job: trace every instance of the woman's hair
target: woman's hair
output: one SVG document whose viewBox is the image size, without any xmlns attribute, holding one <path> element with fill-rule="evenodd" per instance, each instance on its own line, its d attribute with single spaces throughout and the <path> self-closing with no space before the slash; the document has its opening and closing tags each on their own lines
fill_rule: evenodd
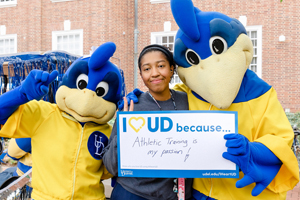
<svg viewBox="0 0 300 200">
<path fill-rule="evenodd" d="M 141 60 L 145 54 L 149 52 L 158 51 L 162 52 L 165 56 L 167 60 L 169 63 L 170 67 L 172 66 L 174 67 L 173 72 L 174 70 L 173 76 L 176 71 L 176 64 L 173 58 L 173 54 L 167 47 L 160 45 L 156 44 L 152 44 L 145 47 L 141 52 L 139 56 L 138 63 L 139 68 L 141 71 Z"/>
</svg>

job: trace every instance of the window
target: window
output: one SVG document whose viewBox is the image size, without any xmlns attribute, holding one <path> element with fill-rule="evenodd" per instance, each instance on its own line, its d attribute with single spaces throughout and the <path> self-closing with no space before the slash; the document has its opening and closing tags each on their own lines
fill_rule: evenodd
<svg viewBox="0 0 300 200">
<path fill-rule="evenodd" d="M 172 31 L 170 32 L 152 32 L 151 35 L 151 44 L 159 44 L 169 48 L 169 49 L 172 53 L 174 51 L 174 47 L 175 37 L 177 32 L 176 31 Z M 171 87 L 178 83 L 181 83 L 181 81 L 177 73 L 176 73 L 170 83 L 170 85 Z"/>
<path fill-rule="evenodd" d="M 253 58 L 251 64 L 249 65 L 249 69 L 253 71 L 260 77 L 262 77 L 262 26 L 246 26 L 247 34 L 250 38 L 252 42 L 253 46 Z"/>
<path fill-rule="evenodd" d="M 17 35 L 15 34 L 10 34 L 12 35 L 8 35 L 0 36 L 0 54 L 8 54 L 17 53 Z"/>
<path fill-rule="evenodd" d="M 176 31 L 172 31 L 174 32 L 157 32 L 151 33 L 151 43 L 154 44 L 159 44 L 168 47 L 171 52 L 175 51 L 174 50 L 174 46 Z"/>
<path fill-rule="evenodd" d="M 0 0 L 0 8 L 7 7 L 13 7 L 17 5 L 17 0 Z"/>
<path fill-rule="evenodd" d="M 151 0 L 149 1 L 153 4 L 158 3 L 166 3 L 171 1 L 169 0 Z"/>
<path fill-rule="evenodd" d="M 61 50 L 66 51 L 69 53 L 77 55 L 83 55 L 83 31 L 81 28 L 81 30 L 61 31 L 53 31 L 52 34 L 52 50 Z"/>
</svg>

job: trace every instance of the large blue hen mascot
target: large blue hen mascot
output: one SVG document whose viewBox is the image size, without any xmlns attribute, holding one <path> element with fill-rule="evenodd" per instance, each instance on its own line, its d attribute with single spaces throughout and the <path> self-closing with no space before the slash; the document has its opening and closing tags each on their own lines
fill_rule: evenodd
<svg viewBox="0 0 300 200">
<path fill-rule="evenodd" d="M 191 0 L 171 0 L 171 7 L 174 18 L 179 27 L 176 37 L 174 55 L 175 60 L 179 67 L 178 74 L 184 84 L 178 85 L 173 89 L 187 92 L 190 110 L 213 110 L 238 111 L 238 134 L 231 134 L 225 135 L 227 150 L 222 156 L 240 166 L 240 179 L 218 178 L 211 178 L 194 179 L 194 199 L 223 199 L 227 200 L 246 199 L 285 199 L 286 192 L 294 187 L 299 180 L 299 171 L 296 158 L 291 150 L 293 138 L 293 131 L 278 100 L 275 89 L 259 78 L 255 73 L 247 68 L 251 62 L 253 54 L 253 48 L 251 40 L 246 34 L 246 30 L 239 21 L 217 12 L 203 12 L 194 6 Z"/>
<path fill-rule="evenodd" d="M 48 84 L 56 78 L 57 72 L 48 73 L 43 71 L 33 70 L 19 87 L 0 96 L 0 122 L 4 125 L 0 132 L 0 136 L 11 137 L 30 137 L 32 141 L 32 158 L 33 162 L 32 183 L 33 190 L 32 198 L 36 200 L 80 199 L 101 200 L 105 199 L 104 187 L 100 180 L 111 177 L 102 163 L 103 149 L 107 145 L 111 130 L 111 126 L 106 123 L 114 116 L 118 102 L 122 97 L 124 89 L 123 80 L 119 69 L 108 60 L 114 54 L 116 47 L 114 43 L 108 42 L 98 47 L 91 57 L 80 58 L 71 65 L 64 75 L 56 94 L 56 105 L 43 101 L 37 101 L 48 92 Z"/>
</svg>

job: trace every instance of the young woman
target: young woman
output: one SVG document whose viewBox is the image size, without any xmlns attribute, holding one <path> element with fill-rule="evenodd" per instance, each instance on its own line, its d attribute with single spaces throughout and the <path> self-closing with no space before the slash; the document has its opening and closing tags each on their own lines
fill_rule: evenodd
<svg viewBox="0 0 300 200">
<path fill-rule="evenodd" d="M 138 97 L 139 102 L 133 106 L 132 101 L 129 110 L 132 111 L 142 111 L 177 110 L 188 110 L 188 103 L 186 94 L 181 92 L 176 91 L 169 89 L 169 83 L 174 74 L 175 68 L 176 66 L 174 62 L 172 53 L 165 47 L 160 45 L 149 45 L 144 48 L 140 54 L 138 62 L 141 78 L 149 90 Z M 142 178 L 118 177 L 117 135 L 116 123 L 113 128 L 107 149 L 103 158 L 104 165 L 110 173 L 117 177 L 116 184 L 111 195 L 111 200 L 178 200 L 177 193 L 173 191 L 175 183 L 174 182 L 175 178 Z M 192 179 L 186 179 L 185 183 L 186 189 L 185 193 L 186 199 L 190 199 L 192 196 Z M 125 102 L 124 105 L 124 111 L 128 111 L 127 102 Z"/>
</svg>

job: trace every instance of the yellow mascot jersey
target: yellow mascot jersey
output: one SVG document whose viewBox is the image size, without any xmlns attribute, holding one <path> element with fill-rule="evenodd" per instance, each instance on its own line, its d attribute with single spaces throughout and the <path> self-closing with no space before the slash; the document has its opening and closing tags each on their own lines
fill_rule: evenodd
<svg viewBox="0 0 300 200">
<path fill-rule="evenodd" d="M 103 149 L 107 144 L 111 131 L 111 126 L 107 124 L 101 125 L 92 122 L 86 123 L 83 126 L 71 116 L 61 111 L 56 104 L 51 104 L 47 102 L 34 100 L 21 106 L 12 114 L 0 131 L 1 136 L 21 138 L 31 137 L 32 141 L 32 158 L 33 162 L 32 183 L 33 191 L 32 198 L 36 200 L 53 200 L 65 200 L 69 199 L 84 200 L 105 200 L 104 187 L 100 180 L 112 177 L 102 164 Z"/>
<path fill-rule="evenodd" d="M 254 183 L 243 188 L 236 188 L 235 183 L 243 177 L 243 173 L 239 172 L 240 179 L 224 178 L 195 178 L 193 184 L 193 188 L 206 195 L 219 200 L 228 200 L 247 199 L 264 200 L 268 199 L 277 200 L 281 200 L 286 199 L 286 191 L 290 190 L 299 182 L 299 171 L 297 161 L 291 149 L 294 135 L 290 124 L 277 98 L 276 92 L 271 86 L 269 89 L 262 94 L 255 98 L 247 99 L 238 103 L 234 103 L 227 109 L 222 111 L 238 111 L 238 129 L 239 133 L 247 137 L 250 142 L 259 142 L 263 144 L 267 147 L 282 161 L 283 165 L 274 179 L 266 189 L 261 194 L 256 197 L 251 196 L 251 192 L 255 185 Z M 178 84 L 173 89 L 186 92 L 188 96 L 189 106 L 189 110 L 221 110 L 202 99 L 184 84 Z M 246 97 L 249 91 L 244 91 Z M 243 91 L 243 83 L 241 87 Z"/>
</svg>

